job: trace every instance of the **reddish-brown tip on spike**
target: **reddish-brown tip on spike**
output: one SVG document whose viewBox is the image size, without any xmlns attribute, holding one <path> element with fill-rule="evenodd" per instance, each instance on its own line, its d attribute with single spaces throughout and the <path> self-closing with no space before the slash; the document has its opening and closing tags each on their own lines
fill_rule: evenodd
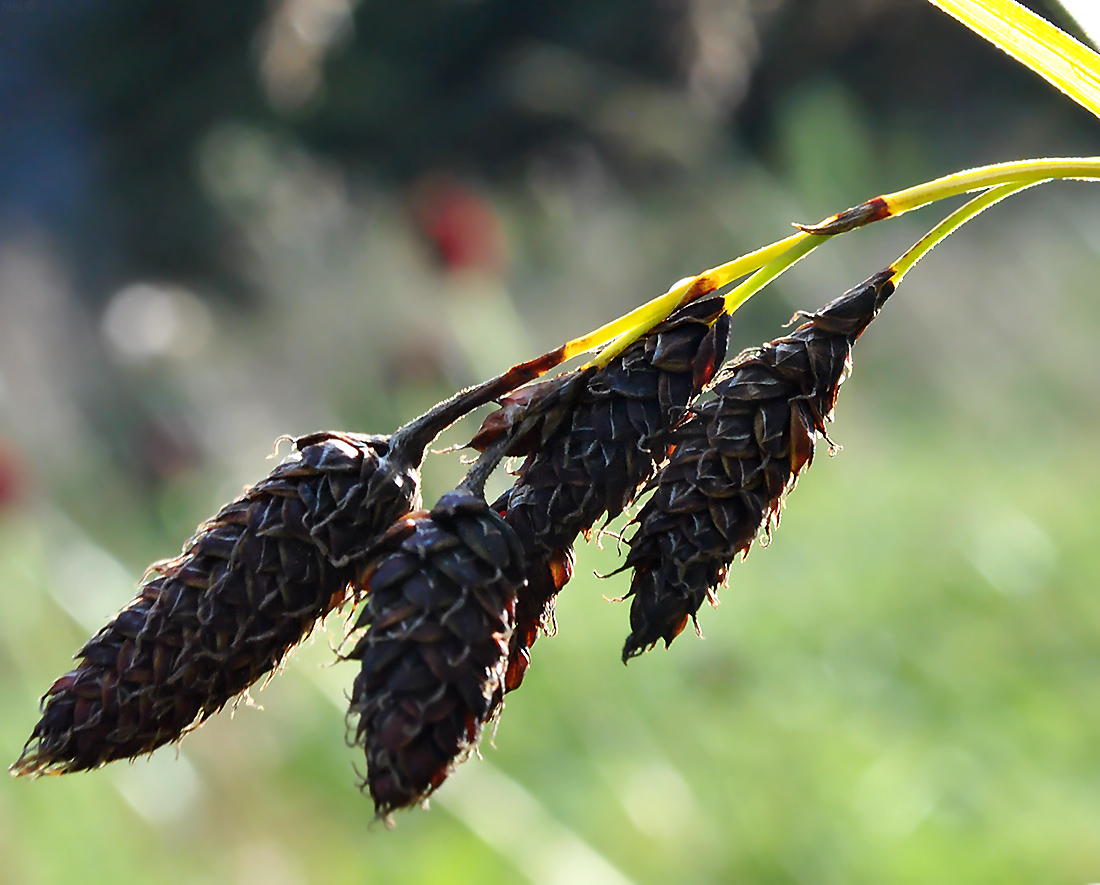
<svg viewBox="0 0 1100 885">
<path fill-rule="evenodd" d="M 653 493 L 634 520 L 637 530 L 627 542 L 630 548 L 624 567 L 634 569 L 631 585 L 630 633 L 622 649 L 624 662 L 654 647 L 662 639 L 667 647 L 695 618 L 704 601 L 716 602 L 716 592 L 734 558 L 745 555 L 762 530 L 766 535 L 779 523 L 784 497 L 813 457 L 816 438 L 825 436 L 840 387 L 850 371 L 852 345 L 878 313 L 894 289 L 889 273 L 878 273 L 814 313 L 804 313 L 805 322 L 788 335 L 741 354 L 713 389 L 714 396 L 696 407 L 689 418 L 671 431 L 676 446 L 652 486 Z"/>
<path fill-rule="evenodd" d="M 666 457 L 668 432 L 681 418 L 722 362 L 729 325 L 722 297 L 700 299 L 680 307 L 602 368 L 578 377 L 577 387 L 564 390 L 565 395 L 530 403 L 530 418 L 539 433 L 538 445 L 519 470 L 516 484 L 494 506 L 516 532 L 527 555 L 527 585 L 518 591 L 516 629 L 512 635 L 507 690 L 518 688 L 529 660 L 529 649 L 542 630 L 551 630 L 554 601 L 572 573 L 571 545 L 579 534 L 590 532 L 602 517 L 614 518 L 634 500 Z M 688 288 L 701 284 L 693 279 Z"/>
<path fill-rule="evenodd" d="M 889 217 L 893 214 L 884 198 L 878 197 L 837 214 L 816 225 L 806 225 L 795 223 L 795 227 L 807 234 L 829 236 L 843 233 Z"/>
</svg>

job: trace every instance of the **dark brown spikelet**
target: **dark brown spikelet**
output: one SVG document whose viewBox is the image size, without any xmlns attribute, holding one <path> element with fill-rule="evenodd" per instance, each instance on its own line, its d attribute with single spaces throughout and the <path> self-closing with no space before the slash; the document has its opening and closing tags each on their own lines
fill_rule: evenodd
<svg viewBox="0 0 1100 885">
<path fill-rule="evenodd" d="M 322 432 L 294 440 L 294 452 L 265 478 L 201 526 L 178 557 L 150 568 L 137 597 L 77 653 L 78 667 L 57 680 L 43 697 L 43 714 L 14 769 L 17 774 L 63 773 L 94 768 L 109 761 L 140 755 L 178 738 L 277 667 L 289 650 L 307 635 L 317 621 L 343 602 L 360 558 L 395 519 L 419 505 L 418 473 L 386 458 L 390 446 L 387 437 Z"/>
<path fill-rule="evenodd" d="M 559 348 L 449 397 L 386 437 L 324 431 L 297 439 L 292 457 L 200 528 L 179 557 L 149 570 L 137 598 L 78 652 L 79 666 L 55 682 L 43 699 L 43 714 L 13 771 L 18 775 L 75 771 L 151 751 L 197 725 L 279 664 L 290 648 L 303 639 L 317 621 L 342 602 L 378 539 L 398 518 L 420 506 L 419 471 L 427 447 L 442 430 L 473 409 L 502 396 L 560 364 L 566 349 Z"/>
<path fill-rule="evenodd" d="M 815 435 L 825 436 L 825 423 L 831 419 L 840 386 L 850 371 L 852 346 L 894 290 L 889 269 L 874 276 L 813 314 L 801 314 L 807 320 L 789 335 L 741 355 L 714 388 L 715 395 L 674 432 L 673 451 L 657 479 L 655 492 L 638 515 L 625 568 L 633 568 L 629 635 L 623 650 L 624 662 L 662 640 L 668 645 L 696 614 L 705 599 L 712 598 L 737 554 L 745 555 L 760 531 L 778 523 L 783 497 L 814 456 Z"/>
<path fill-rule="evenodd" d="M 462 489 L 445 495 L 430 512 L 419 511 L 400 520 L 387 532 L 362 583 L 367 596 L 356 626 L 367 628 L 348 657 L 362 662 L 354 686 L 349 715 L 358 717 L 356 740 L 365 750 L 368 764 L 366 782 L 379 815 L 418 803 L 438 787 L 453 769 L 476 745 L 483 729 L 501 709 L 509 640 L 514 624 L 517 591 L 524 581 L 524 554 L 514 533 L 480 496 Z"/>
<path fill-rule="evenodd" d="M 528 583 L 520 595 L 507 679 L 508 691 L 519 687 L 529 660 L 529 650 L 541 627 L 549 627 L 555 597 L 572 574 L 572 545 L 579 534 L 589 532 L 601 517 L 614 518 L 628 506 L 666 456 L 668 431 L 681 418 L 692 398 L 710 381 L 724 357 L 730 322 L 720 296 L 689 302 L 601 369 L 575 373 L 545 384 L 523 419 L 510 422 L 518 443 L 510 453 L 528 455 L 512 488 L 494 505 L 518 535 L 528 561 Z"/>
</svg>

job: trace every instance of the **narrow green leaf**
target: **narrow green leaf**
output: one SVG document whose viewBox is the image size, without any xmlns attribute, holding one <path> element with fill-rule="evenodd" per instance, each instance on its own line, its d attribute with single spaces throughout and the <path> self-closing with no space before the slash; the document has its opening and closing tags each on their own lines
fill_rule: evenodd
<svg viewBox="0 0 1100 885">
<path fill-rule="evenodd" d="M 1031 69 L 1100 118 L 1100 55 L 1050 23 L 1013 0 L 928 0 Z"/>
</svg>

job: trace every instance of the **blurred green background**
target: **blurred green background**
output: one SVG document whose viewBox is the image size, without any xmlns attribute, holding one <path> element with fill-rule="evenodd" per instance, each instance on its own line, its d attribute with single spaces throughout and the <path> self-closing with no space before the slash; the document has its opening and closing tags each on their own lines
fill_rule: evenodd
<svg viewBox="0 0 1100 885">
<path fill-rule="evenodd" d="M 448 393 L 595 327 L 689 276 L 863 199 L 969 166 L 1026 156 L 1096 153 L 1096 121 L 927 4 L 916 0 L 415 0 L 277 0 L 228 4 L 43 0 L 5 4 L 0 20 L 0 738 L 10 763 L 37 720 L 37 700 L 85 639 L 130 598 L 146 564 L 174 554 L 196 524 L 269 470 L 273 439 L 326 427 L 385 433 Z M 524 689 L 509 697 L 494 743 L 388 832 L 355 787 L 359 752 L 345 745 L 344 704 L 354 665 L 332 663 L 343 625 L 334 617 L 262 692 L 151 759 L 80 775 L 0 784 L 0 880 L 6 883 L 622 883 L 963 883 L 1100 881 L 1100 304 L 1100 203 L 1088 185 L 1056 184 L 1015 197 L 944 243 L 914 271 L 859 345 L 832 434 L 844 451 L 819 458 L 794 492 L 773 543 L 734 568 L 720 608 L 700 615 L 705 641 L 688 634 L 624 668 L 618 654 L 627 629 L 626 576 L 597 580 L 617 564 L 614 538 L 586 548 L 558 608 L 559 635 L 539 640 Z M 735 319 L 733 351 L 778 335 L 794 309 L 813 309 L 890 262 L 939 218 L 933 208 L 833 241 L 744 308 Z M 459 454 L 429 459 L 428 500 L 462 477 Z M 439 444 L 462 442 L 476 425 L 466 421 Z"/>
</svg>

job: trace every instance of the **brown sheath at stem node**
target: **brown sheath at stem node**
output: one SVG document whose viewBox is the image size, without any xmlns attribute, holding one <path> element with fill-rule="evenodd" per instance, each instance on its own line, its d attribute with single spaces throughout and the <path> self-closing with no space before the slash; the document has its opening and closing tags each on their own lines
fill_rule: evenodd
<svg viewBox="0 0 1100 885">
<path fill-rule="evenodd" d="M 843 211 L 815 225 L 807 225 L 795 223 L 795 227 L 807 234 L 824 236 L 835 235 L 848 232 L 864 225 L 891 217 L 892 211 L 883 197 L 876 197 L 871 200 Z"/>
</svg>

